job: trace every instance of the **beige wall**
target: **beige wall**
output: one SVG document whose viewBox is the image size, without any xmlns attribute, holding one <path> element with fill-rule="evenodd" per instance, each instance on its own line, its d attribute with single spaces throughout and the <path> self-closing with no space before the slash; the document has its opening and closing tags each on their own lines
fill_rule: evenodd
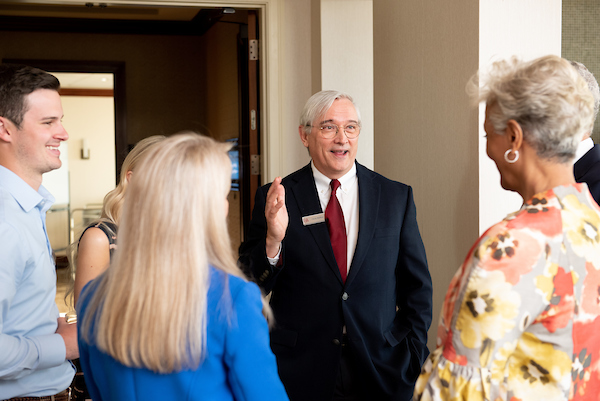
<svg viewBox="0 0 600 401">
<path fill-rule="evenodd" d="M 314 60 L 319 58 L 320 43 L 316 49 L 311 45 L 320 40 L 319 31 L 315 31 L 310 27 L 314 25 L 313 15 L 319 16 L 319 10 L 314 8 L 318 1 L 304 0 L 286 0 L 281 3 L 280 30 L 281 102 L 281 117 L 282 132 L 274 134 L 281 136 L 280 147 L 274 150 L 280 154 L 282 167 L 274 169 L 263 178 L 264 183 L 272 181 L 276 176 L 284 176 L 296 170 L 307 163 L 310 159 L 305 147 L 301 143 L 298 132 L 299 119 L 304 103 L 314 92 L 319 91 L 320 87 L 315 88 L 313 82 L 316 78 L 320 86 L 320 65 L 315 65 Z"/>
<path fill-rule="evenodd" d="M 506 57 L 514 54 L 527 59 L 560 51 L 560 0 L 470 0 L 453 4 L 440 0 L 425 2 L 398 2 L 394 0 L 379 0 L 374 2 L 375 130 L 375 171 L 413 186 L 418 213 L 418 219 L 426 249 L 434 286 L 434 317 L 428 346 L 434 347 L 438 316 L 450 279 L 479 235 L 480 226 L 489 226 L 520 206 L 514 195 L 500 188 L 498 172 L 485 154 L 481 110 L 471 105 L 465 93 L 465 83 L 480 67 L 485 68 L 493 58 Z"/>
<path fill-rule="evenodd" d="M 375 171 L 412 186 L 417 208 L 417 216 L 426 250 L 434 287 L 433 305 L 434 317 L 429 342 L 430 348 L 435 346 L 435 327 L 448 284 L 478 233 L 478 175 L 477 110 L 470 107 L 464 88 L 467 80 L 478 68 L 479 27 L 478 0 L 451 2 L 436 0 L 424 2 L 399 2 L 395 0 L 376 0 L 374 6 Z"/>
<path fill-rule="evenodd" d="M 71 209 L 82 208 L 91 203 L 101 203 L 106 193 L 115 187 L 114 112 L 114 103 L 112 97 L 89 97 L 61 96 L 65 116 L 62 123 L 69 134 L 68 163 L 70 187 L 69 192 Z M 88 141 L 90 150 L 90 158 L 85 160 L 80 158 L 82 141 L 85 137 Z"/>
</svg>

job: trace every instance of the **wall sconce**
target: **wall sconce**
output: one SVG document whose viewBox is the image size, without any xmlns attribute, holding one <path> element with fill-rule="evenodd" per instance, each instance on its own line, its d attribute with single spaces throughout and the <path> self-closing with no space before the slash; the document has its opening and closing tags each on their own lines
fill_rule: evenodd
<svg viewBox="0 0 600 401">
<path fill-rule="evenodd" d="M 82 139 L 81 158 L 82 159 L 86 160 L 90 158 L 90 153 L 89 144 L 87 139 Z"/>
</svg>

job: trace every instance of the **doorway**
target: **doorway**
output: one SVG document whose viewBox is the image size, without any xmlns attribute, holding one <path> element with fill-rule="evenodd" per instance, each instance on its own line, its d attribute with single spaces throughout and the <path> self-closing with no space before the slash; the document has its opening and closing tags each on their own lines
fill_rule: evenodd
<svg viewBox="0 0 600 401">
<path fill-rule="evenodd" d="M 12 53 L 10 48 L 3 47 L 4 61 L 28 63 L 49 71 L 72 72 L 106 72 L 106 61 L 80 62 L 71 60 L 106 58 L 120 61 L 107 63 L 115 72 L 115 113 L 116 181 L 121 163 L 131 146 L 145 137 L 158 134 L 169 135 L 182 130 L 194 130 L 222 140 L 237 139 L 240 146 L 240 191 L 239 212 L 230 213 L 231 217 L 239 216 L 239 227 L 234 235 L 234 243 L 241 242 L 250 213 L 254 192 L 260 183 L 260 160 L 250 182 L 250 157 L 260 154 L 260 123 L 258 69 L 254 60 L 254 104 L 250 107 L 247 97 L 253 94 L 248 89 L 252 72 L 242 71 L 243 62 L 235 60 L 245 52 L 239 50 L 240 46 L 248 46 L 248 15 L 253 14 L 255 26 L 250 32 L 250 38 L 259 31 L 256 15 L 248 10 L 218 9 L 195 9 L 194 29 L 173 22 L 141 21 L 130 24 L 117 24 L 117 29 L 106 23 L 94 28 L 95 20 L 82 27 L 78 18 L 69 23 L 61 20 L 60 29 L 51 25 L 47 18 L 41 26 L 48 32 L 11 32 L 11 41 L 15 49 L 43 57 L 14 58 L 6 56 Z M 43 43 L 62 42 L 63 54 L 52 49 L 53 57 L 61 56 L 59 61 L 49 61 L 44 55 L 46 49 L 51 49 Z M 0 39 L 6 29 L 18 29 L 7 17 L 1 17 Z M 253 132 L 252 141 L 247 138 L 248 132 Z M 174 33 L 166 34 L 167 28 L 171 28 Z M 31 26 L 21 21 L 19 26 Z M 20 37 L 28 37 L 22 43 Z M 253 146 L 252 153 L 247 152 Z"/>
<path fill-rule="evenodd" d="M 0 50 L 3 61 L 35 61 L 37 66 L 46 70 L 67 72 L 82 71 L 81 65 L 92 65 L 91 71 L 95 71 L 108 60 L 119 60 L 119 70 L 115 72 L 115 122 L 116 176 L 127 149 L 144 137 L 158 134 L 169 135 L 182 130 L 198 131 L 221 140 L 237 139 L 240 146 L 240 174 L 241 191 L 231 193 L 230 204 L 233 209 L 230 213 L 232 240 L 235 249 L 243 239 L 244 219 L 249 220 L 251 207 L 246 204 L 255 198 L 244 186 L 245 174 L 250 173 L 249 141 L 241 136 L 242 129 L 255 130 L 255 151 L 260 149 L 261 118 L 259 111 L 261 84 L 254 82 L 255 99 L 254 114 L 249 109 L 250 102 L 241 98 L 250 92 L 242 88 L 244 80 L 239 78 L 240 63 L 237 56 L 249 53 L 239 48 L 240 39 L 244 39 L 243 28 L 247 23 L 235 19 L 243 16 L 247 22 L 248 10 L 236 13 L 219 17 L 209 16 L 215 23 L 201 35 L 186 33 L 180 30 L 175 34 L 165 33 L 162 23 L 157 34 L 147 31 L 149 25 L 132 25 L 141 27 L 141 33 L 45 32 L 3 31 L 11 26 L 0 23 L 0 40 L 5 35 L 10 35 L 10 45 Z M 222 47 L 223 36 L 234 41 L 234 49 Z M 255 189 L 260 183 L 261 165 L 258 161 L 258 172 L 254 174 Z M 254 77 L 261 75 L 255 60 Z M 74 60 L 96 60 L 78 65 Z M 61 42 L 60 50 L 53 44 Z M 223 96 L 232 92 L 236 96 Z M 255 32 L 260 31 L 256 22 Z M 59 61 L 49 62 L 50 57 Z M 43 26 L 49 30 L 47 21 Z M 251 115 L 254 123 L 248 121 Z"/>
</svg>

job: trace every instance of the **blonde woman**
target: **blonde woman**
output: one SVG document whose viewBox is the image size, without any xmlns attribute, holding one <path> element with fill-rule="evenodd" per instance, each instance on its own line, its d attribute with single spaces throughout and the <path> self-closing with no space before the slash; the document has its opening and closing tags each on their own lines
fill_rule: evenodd
<svg viewBox="0 0 600 401">
<path fill-rule="evenodd" d="M 476 78 L 471 81 L 470 90 L 476 100 L 486 102 L 485 124 L 488 156 L 495 162 L 500 174 L 502 187 L 518 193 L 523 199 L 522 208 L 488 229 L 473 246 L 451 282 L 443 305 L 438 331 L 438 346 L 425 363 L 415 387 L 415 400 L 596 400 L 600 391 L 600 308 L 598 293 L 600 286 L 600 209 L 593 199 L 585 183 L 576 184 L 573 173 L 573 157 L 584 133 L 590 132 L 594 116 L 593 97 L 586 84 L 569 62 L 557 56 L 546 56 L 529 62 L 514 60 L 495 63 L 480 87 Z"/>
<path fill-rule="evenodd" d="M 156 135 L 145 138 L 138 142 L 128 154 L 123 162 L 118 185 L 105 196 L 101 213 L 101 219 L 89 225 L 83 232 L 78 241 L 71 245 L 71 268 L 75 275 L 75 279 L 70 291 L 65 296 L 66 304 L 76 304 L 81 290 L 85 284 L 100 274 L 107 268 L 116 247 L 117 228 L 120 218 L 125 193 L 134 170 L 143 156 L 151 146 L 165 139 L 165 136 Z M 90 400 L 79 361 L 79 359 L 72 361 L 78 370 L 72 385 L 72 396 L 75 401 Z M 69 321 L 76 317 L 72 314 L 68 314 L 67 317 Z"/>
<path fill-rule="evenodd" d="M 76 304 L 81 290 L 85 284 L 103 272 L 109 264 L 111 255 L 116 247 L 116 236 L 117 228 L 121 215 L 122 204 L 127 187 L 134 170 L 144 154 L 151 146 L 165 139 L 164 136 L 157 135 L 143 139 L 137 143 L 124 160 L 121 171 L 119 183 L 116 188 L 108 193 L 104 198 L 100 221 L 93 223 L 85 229 L 78 242 L 74 247 L 75 255 L 70 259 L 76 261 L 74 290 L 73 295 Z"/>
<path fill-rule="evenodd" d="M 278 375 L 275 358 L 270 349 L 268 327 L 263 312 L 269 310 L 256 285 L 247 281 L 237 265 L 231 247 L 226 224 L 231 167 L 227 152 L 230 146 L 196 134 L 185 133 L 172 136 L 150 150 L 137 169 L 125 199 L 119 231 L 119 245 L 109 269 L 83 289 L 78 306 L 81 362 L 90 393 L 94 401 L 166 399 L 179 400 L 288 400 Z"/>
</svg>

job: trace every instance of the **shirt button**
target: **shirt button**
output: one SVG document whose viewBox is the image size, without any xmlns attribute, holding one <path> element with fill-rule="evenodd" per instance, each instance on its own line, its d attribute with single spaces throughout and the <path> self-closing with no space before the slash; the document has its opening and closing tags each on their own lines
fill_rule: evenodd
<svg viewBox="0 0 600 401">
<path fill-rule="evenodd" d="M 349 296 L 345 291 L 342 296 L 342 300 L 344 300 L 344 301 L 348 299 L 349 297 Z"/>
</svg>

